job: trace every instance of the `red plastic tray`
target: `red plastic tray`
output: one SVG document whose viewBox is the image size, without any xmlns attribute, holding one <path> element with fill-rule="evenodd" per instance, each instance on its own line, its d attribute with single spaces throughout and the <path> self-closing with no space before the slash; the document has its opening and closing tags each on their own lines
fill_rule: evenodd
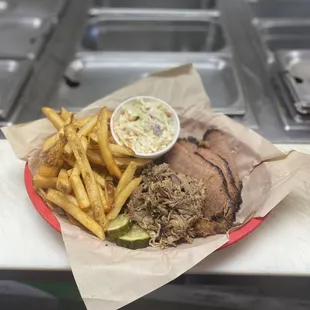
<svg viewBox="0 0 310 310">
<path fill-rule="evenodd" d="M 40 214 L 53 228 L 59 232 L 61 232 L 60 224 L 55 216 L 45 204 L 41 198 L 36 192 L 33 186 L 32 181 L 32 175 L 28 166 L 26 163 L 24 171 L 24 180 L 26 188 L 28 195 L 34 206 Z M 262 218 L 256 218 L 251 220 L 240 228 L 234 232 L 230 233 L 229 240 L 226 244 L 221 247 L 224 248 L 233 244 L 240 240 L 251 233 L 254 230 L 263 222 L 266 217 Z"/>
</svg>

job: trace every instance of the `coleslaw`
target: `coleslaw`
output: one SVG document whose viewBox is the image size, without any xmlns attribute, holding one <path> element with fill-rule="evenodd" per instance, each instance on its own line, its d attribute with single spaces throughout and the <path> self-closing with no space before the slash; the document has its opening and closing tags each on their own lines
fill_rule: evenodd
<svg viewBox="0 0 310 310">
<path fill-rule="evenodd" d="M 150 154 L 162 150 L 170 144 L 174 137 L 174 122 L 172 110 L 170 108 L 161 102 L 150 98 L 138 98 L 125 104 L 121 109 L 119 117 L 116 120 L 114 124 L 114 130 L 119 139 L 122 144 L 131 148 L 137 153 Z"/>
</svg>

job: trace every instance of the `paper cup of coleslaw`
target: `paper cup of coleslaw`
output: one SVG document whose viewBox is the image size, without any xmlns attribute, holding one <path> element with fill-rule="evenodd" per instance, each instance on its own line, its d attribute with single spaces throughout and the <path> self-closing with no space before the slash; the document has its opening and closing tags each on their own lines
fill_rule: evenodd
<svg viewBox="0 0 310 310">
<path fill-rule="evenodd" d="M 177 114 L 173 108 L 167 103 L 160 99 L 149 96 L 138 96 L 126 100 L 117 107 L 112 115 L 110 125 L 111 132 L 114 139 L 119 145 L 127 146 L 133 150 L 138 158 L 142 158 L 155 159 L 167 153 L 175 144 L 180 134 L 180 122 Z"/>
</svg>

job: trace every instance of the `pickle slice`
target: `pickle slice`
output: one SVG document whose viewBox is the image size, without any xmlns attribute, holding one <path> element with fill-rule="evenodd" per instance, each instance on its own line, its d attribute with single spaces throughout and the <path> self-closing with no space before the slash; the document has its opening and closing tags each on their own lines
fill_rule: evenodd
<svg viewBox="0 0 310 310">
<path fill-rule="evenodd" d="M 108 240 L 114 240 L 126 234 L 130 231 L 131 227 L 131 221 L 128 215 L 126 214 L 119 214 L 115 219 L 110 221 L 107 229 L 106 234 Z"/>
<path fill-rule="evenodd" d="M 148 247 L 150 238 L 149 234 L 142 228 L 138 225 L 137 224 L 133 224 L 133 225 L 129 232 L 126 234 L 120 237 L 115 241 L 117 245 L 123 247 L 134 250 L 143 248 Z"/>
</svg>

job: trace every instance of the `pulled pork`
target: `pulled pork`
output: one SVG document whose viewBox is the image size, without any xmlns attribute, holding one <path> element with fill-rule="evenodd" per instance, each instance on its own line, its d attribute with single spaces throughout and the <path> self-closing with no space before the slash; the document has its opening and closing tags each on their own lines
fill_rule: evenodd
<svg viewBox="0 0 310 310">
<path fill-rule="evenodd" d="M 131 197 L 128 206 L 130 217 L 135 221 L 143 228 L 147 230 L 151 237 L 150 245 L 154 246 L 158 246 L 162 248 L 169 246 L 176 246 L 179 241 L 185 241 L 191 243 L 195 235 L 193 227 L 197 220 L 203 217 L 203 207 L 206 200 L 207 191 L 203 182 L 175 172 L 171 170 L 168 164 L 163 164 L 156 166 L 150 166 L 144 170 L 142 174 L 143 182 Z"/>
</svg>

